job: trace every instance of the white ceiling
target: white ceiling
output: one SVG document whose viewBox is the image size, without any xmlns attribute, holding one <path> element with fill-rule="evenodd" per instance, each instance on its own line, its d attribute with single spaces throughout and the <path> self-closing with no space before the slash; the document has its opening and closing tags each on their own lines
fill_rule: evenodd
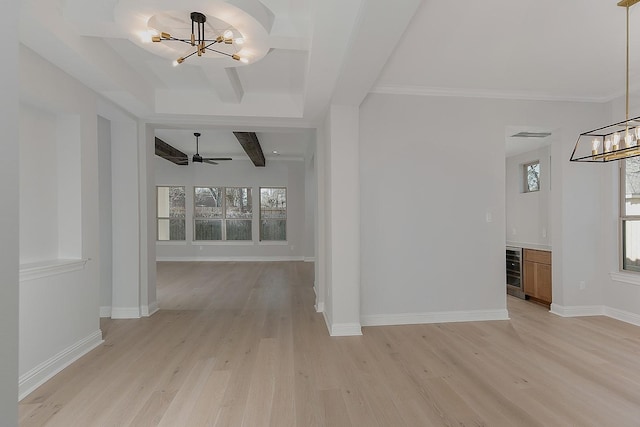
<svg viewBox="0 0 640 427">
<path fill-rule="evenodd" d="M 203 133 L 201 155 L 236 155 L 242 154 L 231 130 L 256 130 L 266 155 L 276 149 L 284 156 L 300 157 L 312 135 L 308 129 L 317 127 L 329 104 L 358 105 L 369 92 L 475 96 L 603 102 L 624 94 L 624 9 L 616 6 L 617 0 L 489 0 L 479 1 L 409 0 L 261 0 L 21 0 L 21 42 L 112 101 L 158 128 L 157 135 L 188 154 L 193 151 L 195 130 Z M 152 14 L 188 15 L 189 11 L 202 11 L 223 19 L 235 28 L 255 37 L 255 50 L 267 49 L 246 66 L 228 58 L 208 59 L 193 57 L 177 68 L 171 65 L 171 55 L 140 42 L 139 32 Z M 631 9 L 632 89 L 637 89 L 640 81 L 640 6 Z"/>
</svg>

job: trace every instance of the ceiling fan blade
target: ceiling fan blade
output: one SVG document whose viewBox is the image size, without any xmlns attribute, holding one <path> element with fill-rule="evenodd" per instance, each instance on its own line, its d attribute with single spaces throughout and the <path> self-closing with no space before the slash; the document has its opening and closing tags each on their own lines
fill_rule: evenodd
<svg viewBox="0 0 640 427">
<path fill-rule="evenodd" d="M 204 159 L 203 157 L 203 162 L 209 164 L 218 165 L 218 163 L 214 161 L 213 161 L 210 159 Z"/>
<path fill-rule="evenodd" d="M 232 158 L 203 158 L 203 160 L 221 161 L 225 161 L 232 160 Z"/>
</svg>

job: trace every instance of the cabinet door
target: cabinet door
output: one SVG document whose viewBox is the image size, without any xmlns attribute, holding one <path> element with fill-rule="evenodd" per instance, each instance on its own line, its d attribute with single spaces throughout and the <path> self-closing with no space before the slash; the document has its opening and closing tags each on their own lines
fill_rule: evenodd
<svg viewBox="0 0 640 427">
<path fill-rule="evenodd" d="M 543 264 L 536 264 L 536 290 L 537 294 L 536 297 L 546 302 L 552 302 L 552 276 L 551 265 Z"/>
<path fill-rule="evenodd" d="M 537 264 L 531 261 L 525 261 L 523 266 L 524 268 L 523 274 L 524 278 L 524 293 L 531 296 L 536 297 L 536 266 Z"/>
</svg>

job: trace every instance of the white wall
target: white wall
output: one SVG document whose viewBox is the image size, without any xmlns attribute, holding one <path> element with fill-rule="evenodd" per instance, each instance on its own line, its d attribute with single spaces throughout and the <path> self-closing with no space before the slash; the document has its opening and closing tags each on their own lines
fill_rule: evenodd
<svg viewBox="0 0 640 427">
<path fill-rule="evenodd" d="M 325 233 L 321 243 L 324 248 L 322 262 L 325 274 L 321 278 L 325 281 L 320 287 L 324 301 L 323 313 L 331 336 L 350 335 L 361 335 L 360 309 L 361 281 L 360 257 L 361 249 L 360 199 L 359 152 L 359 107 L 336 105 L 331 105 L 323 126 L 318 152 L 322 151 L 322 161 L 318 163 L 324 168 L 323 185 L 318 187 L 324 194 L 322 203 L 323 213 L 321 221 Z"/>
<path fill-rule="evenodd" d="M 3 41 L 1 51 L 4 64 L 0 81 L 0 129 L 2 129 L 1 144 L 3 154 L 0 158 L 0 180 L 4 183 L 13 183 L 4 186 L 0 211 L 0 246 L 2 253 L 0 260 L 0 343 L 0 417 L 0 425 L 8 427 L 17 427 L 18 423 L 17 397 L 18 393 L 18 321 L 19 287 L 18 277 L 19 261 L 19 231 L 17 226 L 19 215 L 18 211 L 19 203 L 19 165 L 17 161 L 19 154 L 19 115 L 18 78 L 19 61 L 18 46 L 18 2 L 5 2 L 0 19 L 0 36 Z"/>
<path fill-rule="evenodd" d="M 554 185 L 554 194 L 565 199 L 553 200 L 552 217 L 563 226 L 552 225 L 554 256 L 554 286 L 554 300 L 561 304 L 590 304 L 601 300 L 601 287 L 595 281 L 597 269 L 593 267 L 599 242 L 586 231 L 599 226 L 600 215 L 592 210 L 599 198 L 591 191 L 600 177 L 589 169 L 568 162 L 577 134 L 601 121 L 606 109 L 600 104 L 590 104 L 382 95 L 371 94 L 362 104 L 360 120 L 361 180 L 362 315 L 364 324 L 403 323 L 438 320 L 501 317 L 505 312 L 506 301 L 504 285 L 505 194 L 504 128 L 509 125 L 519 124 L 557 129 L 558 144 L 552 146 Z M 587 290 L 578 290 L 578 280 L 590 281 Z"/>
<path fill-rule="evenodd" d="M 551 149 L 549 145 L 538 149 L 510 157 L 505 160 L 506 166 L 506 182 L 505 186 L 506 202 L 506 243 L 511 246 L 546 249 L 551 249 L 550 240 L 551 233 L 550 226 L 550 204 L 551 176 L 550 171 L 551 165 L 550 161 Z M 534 161 L 540 161 L 540 190 L 533 192 L 524 192 L 524 179 L 523 166 Z"/>
<path fill-rule="evenodd" d="M 19 348 L 19 393 L 23 396 L 56 372 L 101 342 L 101 332 L 99 328 L 99 286 L 100 280 L 99 233 L 98 164 L 96 94 L 27 48 L 20 49 L 20 91 L 23 104 L 33 106 L 22 111 L 21 124 L 24 129 L 38 129 L 43 110 L 55 115 L 57 124 L 56 131 L 50 135 L 49 141 L 57 139 L 58 145 L 64 139 L 64 145 L 55 151 L 57 155 L 70 161 L 69 165 L 58 159 L 58 202 L 63 205 L 58 214 L 58 250 L 55 257 L 71 257 L 87 260 L 84 266 L 79 261 L 79 267 L 70 271 L 62 272 L 46 267 L 46 274 L 39 277 L 22 278 L 20 284 L 19 327 Z M 27 183 L 51 179 L 32 168 Z M 20 137 L 20 146 L 34 144 L 30 130 L 26 135 Z M 31 213 L 23 212 L 19 224 L 36 220 Z M 23 158 L 20 167 L 30 168 Z M 64 188 L 67 194 L 61 196 L 59 188 Z M 40 260 L 49 263 L 56 259 Z M 25 260 L 30 260 L 30 254 L 26 254 Z M 61 219 L 61 213 L 68 216 Z"/>
<path fill-rule="evenodd" d="M 112 307 L 113 259 L 112 253 L 113 249 L 112 235 L 113 231 L 112 224 L 112 189 L 111 156 L 111 122 L 103 117 L 98 117 L 98 149 L 99 197 L 100 227 L 100 307 Z M 104 315 L 110 314 L 110 308 Z"/>
<path fill-rule="evenodd" d="M 218 165 L 199 164 L 184 166 L 179 166 L 156 156 L 155 163 L 155 183 L 159 186 L 186 186 L 186 213 L 187 219 L 186 242 L 158 242 L 156 246 L 157 260 L 289 260 L 303 260 L 305 252 L 305 163 L 301 160 L 268 160 L 265 168 L 257 168 L 248 160 L 241 159 L 223 162 Z M 247 186 L 253 188 L 254 211 L 253 230 L 253 242 L 192 242 L 193 234 L 193 227 L 190 221 L 193 210 L 193 186 Z M 259 242 L 259 186 L 287 187 L 287 242 Z"/>
<path fill-rule="evenodd" d="M 20 263 L 28 263 L 54 259 L 58 258 L 58 213 L 57 204 L 58 196 L 57 125 L 57 118 L 55 114 L 31 105 L 21 104 L 20 113 L 20 211 L 21 217 L 20 226 Z"/>
</svg>

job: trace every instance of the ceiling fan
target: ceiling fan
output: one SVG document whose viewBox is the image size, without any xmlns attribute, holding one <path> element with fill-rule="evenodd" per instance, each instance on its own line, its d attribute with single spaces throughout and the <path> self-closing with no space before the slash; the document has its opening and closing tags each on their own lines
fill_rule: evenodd
<svg viewBox="0 0 640 427">
<path fill-rule="evenodd" d="M 225 161 L 232 160 L 232 158 L 203 158 L 199 153 L 199 138 L 202 134 L 198 132 L 195 132 L 194 135 L 196 138 L 196 152 L 192 158 L 192 163 L 206 163 L 216 165 L 218 161 Z"/>
</svg>

